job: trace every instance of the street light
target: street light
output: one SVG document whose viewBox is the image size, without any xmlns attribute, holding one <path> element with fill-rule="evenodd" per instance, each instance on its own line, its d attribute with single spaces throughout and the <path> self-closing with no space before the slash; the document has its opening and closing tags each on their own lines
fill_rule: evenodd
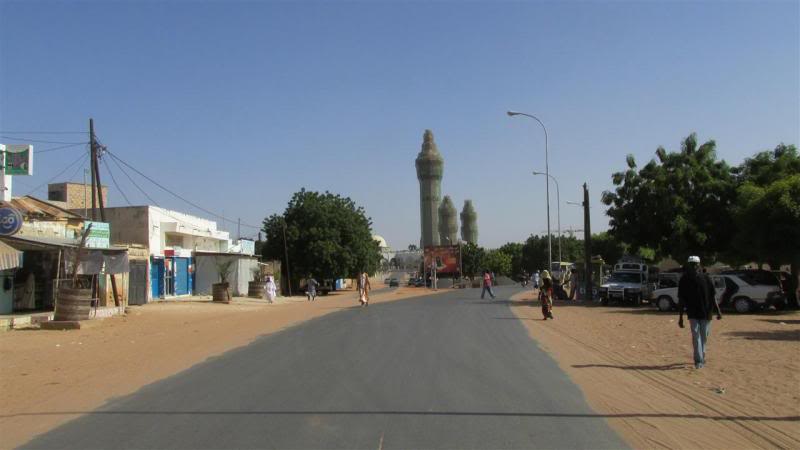
<svg viewBox="0 0 800 450">
<path fill-rule="evenodd" d="M 548 255 L 549 265 L 548 270 L 552 270 L 552 244 L 550 228 L 550 213 L 549 190 L 549 166 L 548 143 L 548 137 L 546 127 L 540 119 L 533 115 L 521 112 L 511 111 L 507 111 L 507 115 L 511 117 L 519 115 L 525 116 L 535 120 L 542 126 L 545 136 L 545 164 L 546 184 L 547 223 L 548 235 Z"/>
<path fill-rule="evenodd" d="M 555 182 L 557 190 L 557 211 L 558 233 L 558 243 L 559 251 L 558 258 L 559 264 L 562 260 L 562 236 L 560 220 L 560 192 L 559 185 L 556 178 L 553 176 L 542 172 L 534 171 L 533 174 L 536 175 L 544 175 L 549 177 Z"/>
</svg>

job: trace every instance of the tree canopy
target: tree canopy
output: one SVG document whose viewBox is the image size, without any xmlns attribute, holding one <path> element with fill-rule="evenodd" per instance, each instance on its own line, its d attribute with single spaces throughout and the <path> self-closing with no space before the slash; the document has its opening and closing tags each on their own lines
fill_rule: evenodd
<svg viewBox="0 0 800 450">
<path fill-rule="evenodd" d="M 355 277 L 359 271 L 375 272 L 382 260 L 378 244 L 372 237 L 370 220 L 362 207 L 358 206 L 349 198 L 327 192 L 323 193 L 301 190 L 293 195 L 282 215 L 274 214 L 264 220 L 264 230 L 266 238 L 262 253 L 265 258 L 284 260 L 284 226 L 285 228 L 285 244 L 289 257 L 290 272 L 293 282 L 309 275 L 322 279 L 333 279 L 347 277 Z"/>
<path fill-rule="evenodd" d="M 639 249 L 651 249 L 653 258 L 659 259 L 669 256 L 681 262 L 691 255 L 699 255 L 705 263 L 716 261 L 719 254 L 727 249 L 735 232 L 732 215 L 732 207 L 736 198 L 736 181 L 729 166 L 723 161 L 717 160 L 714 141 L 710 140 L 698 146 L 697 136 L 693 133 L 682 142 L 681 151 L 668 152 L 661 146 L 656 151 L 656 157 L 639 170 L 632 154 L 627 157 L 627 171 L 614 173 L 611 179 L 616 187 L 614 192 L 607 191 L 603 193 L 602 202 L 609 206 L 607 213 L 610 218 L 610 236 L 628 244 L 632 252 L 639 253 Z"/>
</svg>

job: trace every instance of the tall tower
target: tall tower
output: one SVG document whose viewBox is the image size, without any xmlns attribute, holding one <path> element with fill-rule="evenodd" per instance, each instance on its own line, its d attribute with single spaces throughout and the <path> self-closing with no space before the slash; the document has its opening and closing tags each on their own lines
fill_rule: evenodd
<svg viewBox="0 0 800 450">
<path fill-rule="evenodd" d="M 433 245 L 440 245 L 438 230 L 438 224 L 439 220 L 438 209 L 441 198 L 441 184 L 444 161 L 435 144 L 433 134 L 430 130 L 425 130 L 421 150 L 416 159 L 416 167 L 417 175 L 420 185 L 421 248 Z"/>
<path fill-rule="evenodd" d="M 465 200 L 463 208 L 460 214 L 461 222 L 461 235 L 463 240 L 477 245 L 478 236 L 477 215 L 473 205 L 472 200 Z"/>
<path fill-rule="evenodd" d="M 455 245 L 458 241 L 458 234 L 457 211 L 450 197 L 445 195 L 438 210 L 439 216 L 439 229 L 440 243 L 443 245 Z"/>
</svg>

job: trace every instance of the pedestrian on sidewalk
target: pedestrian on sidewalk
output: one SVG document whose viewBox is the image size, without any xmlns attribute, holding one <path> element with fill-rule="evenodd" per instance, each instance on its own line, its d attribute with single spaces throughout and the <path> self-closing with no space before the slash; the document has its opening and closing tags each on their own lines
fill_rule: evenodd
<svg viewBox="0 0 800 450">
<path fill-rule="evenodd" d="M 316 289 L 320 284 L 314 279 L 312 275 L 309 275 L 307 279 L 306 288 L 307 297 L 308 301 L 315 301 L 317 294 Z"/>
<path fill-rule="evenodd" d="M 358 283 L 359 301 L 362 307 L 368 306 L 369 302 L 369 292 L 371 288 L 369 279 L 369 275 L 365 272 L 361 272 L 358 279 Z"/>
<path fill-rule="evenodd" d="M 708 274 L 699 272 L 701 262 L 699 256 L 689 256 L 684 273 L 679 282 L 678 291 L 679 327 L 684 329 L 683 315 L 685 311 L 690 323 L 692 338 L 695 368 L 699 369 L 704 367 L 707 341 L 710 334 L 712 314 L 715 313 L 718 320 L 722 318 L 721 311 L 716 301 L 714 285 Z"/>
<path fill-rule="evenodd" d="M 265 286 L 265 293 L 267 300 L 270 304 L 274 303 L 274 299 L 276 298 L 277 291 L 277 287 L 272 276 L 267 276 L 267 280 Z"/>
<path fill-rule="evenodd" d="M 547 269 L 542 272 L 542 286 L 539 293 L 539 299 L 541 303 L 541 307 L 543 316 L 543 320 L 554 319 L 552 312 L 553 300 L 553 280 Z"/>
<path fill-rule="evenodd" d="M 481 299 L 483 299 L 487 291 L 491 298 L 495 300 L 495 296 L 492 289 L 492 284 L 493 286 L 492 280 L 493 278 L 488 270 L 484 270 L 483 275 L 483 287 L 481 295 Z"/>
</svg>

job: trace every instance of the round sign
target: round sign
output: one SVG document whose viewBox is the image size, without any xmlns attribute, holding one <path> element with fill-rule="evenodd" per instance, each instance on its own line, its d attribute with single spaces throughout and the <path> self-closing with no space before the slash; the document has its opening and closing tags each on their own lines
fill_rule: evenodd
<svg viewBox="0 0 800 450">
<path fill-rule="evenodd" d="M 19 211 L 11 207 L 0 207 L 0 235 L 5 236 L 10 236 L 16 234 L 21 229 L 23 222 L 23 218 Z"/>
</svg>

